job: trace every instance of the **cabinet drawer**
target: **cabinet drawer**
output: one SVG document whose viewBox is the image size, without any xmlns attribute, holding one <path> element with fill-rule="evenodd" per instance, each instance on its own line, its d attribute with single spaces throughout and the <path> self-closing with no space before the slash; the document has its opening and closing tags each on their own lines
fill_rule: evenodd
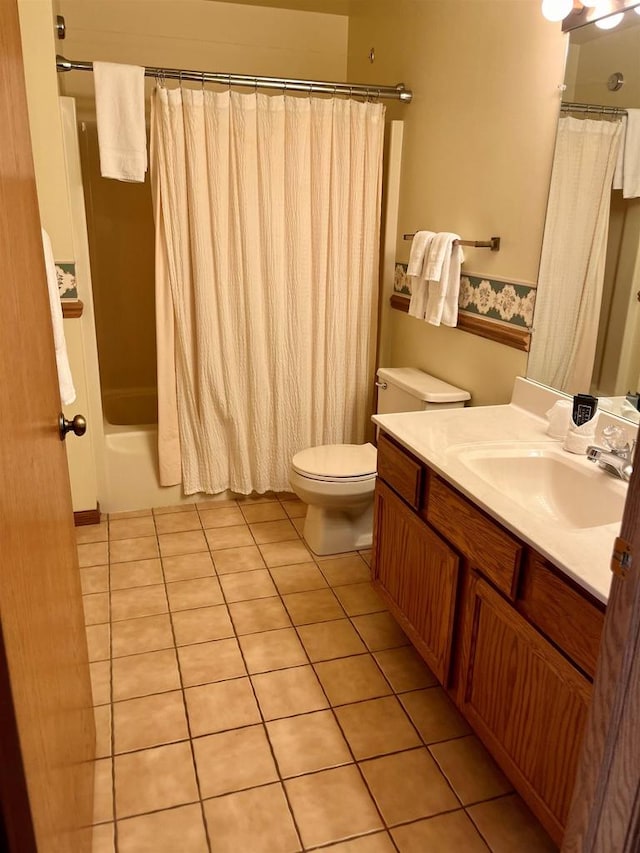
<svg viewBox="0 0 640 853">
<path fill-rule="evenodd" d="M 378 476 L 388 484 L 406 501 L 415 509 L 419 508 L 423 470 L 421 463 L 395 444 L 385 435 L 381 433 L 378 440 L 378 451 L 377 464 Z"/>
<path fill-rule="evenodd" d="M 471 566 L 483 574 L 509 597 L 515 598 L 522 547 L 519 543 L 468 501 L 436 476 L 430 478 L 426 517 L 429 523 L 437 530 L 469 560 Z"/>
<path fill-rule="evenodd" d="M 558 575 L 540 555 L 531 553 L 523 571 L 516 608 L 524 615 L 590 677 L 594 676 L 605 615 L 603 610 L 571 585 L 568 580 Z"/>
</svg>

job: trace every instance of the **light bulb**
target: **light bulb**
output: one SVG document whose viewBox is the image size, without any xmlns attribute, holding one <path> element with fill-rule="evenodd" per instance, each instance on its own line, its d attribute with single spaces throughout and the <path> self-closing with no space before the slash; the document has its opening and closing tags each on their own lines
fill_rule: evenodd
<svg viewBox="0 0 640 853">
<path fill-rule="evenodd" d="M 573 0 L 542 0 L 542 13 L 545 18 L 550 21 L 555 22 L 563 20 L 571 11 L 573 7 Z"/>
<path fill-rule="evenodd" d="M 640 15 L 640 5 L 638 5 L 634 7 L 634 12 L 639 15 Z"/>
<path fill-rule="evenodd" d="M 589 8 L 596 6 L 598 2 L 598 0 L 581 0 L 583 6 Z"/>
<path fill-rule="evenodd" d="M 612 29 L 616 27 L 623 19 L 625 13 L 618 13 L 604 18 L 599 19 L 595 23 L 598 28 L 606 30 Z"/>
</svg>

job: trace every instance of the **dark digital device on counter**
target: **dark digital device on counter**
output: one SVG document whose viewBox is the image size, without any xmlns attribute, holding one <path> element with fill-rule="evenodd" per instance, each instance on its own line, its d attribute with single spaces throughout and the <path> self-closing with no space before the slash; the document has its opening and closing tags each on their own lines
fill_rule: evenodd
<svg viewBox="0 0 640 853">
<path fill-rule="evenodd" d="M 591 420 L 597 411 L 598 398 L 587 394 L 578 394 L 573 397 L 573 405 L 572 418 L 575 425 L 580 426 Z"/>
</svg>

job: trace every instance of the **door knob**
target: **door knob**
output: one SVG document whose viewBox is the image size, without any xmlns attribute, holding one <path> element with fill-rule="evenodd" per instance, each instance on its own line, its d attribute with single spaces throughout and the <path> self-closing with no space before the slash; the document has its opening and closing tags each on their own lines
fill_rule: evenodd
<svg viewBox="0 0 640 853">
<path fill-rule="evenodd" d="M 60 440 L 64 441 L 67 433 L 72 431 L 75 435 L 80 436 L 85 434 L 87 427 L 86 418 L 82 415 L 78 414 L 74 416 L 72 420 L 67 420 L 61 412 L 58 420 Z"/>
</svg>

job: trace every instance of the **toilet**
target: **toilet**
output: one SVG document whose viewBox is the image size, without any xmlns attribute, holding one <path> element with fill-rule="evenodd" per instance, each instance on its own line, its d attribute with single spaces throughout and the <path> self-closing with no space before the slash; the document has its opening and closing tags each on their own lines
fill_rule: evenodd
<svg viewBox="0 0 640 853">
<path fill-rule="evenodd" d="M 291 488 L 301 500 L 308 505 L 303 536 L 310 549 L 317 555 L 335 554 L 369 548 L 372 543 L 373 515 L 373 499 L 376 477 L 377 450 L 371 443 L 362 445 L 342 444 L 313 447 L 300 451 L 293 457 L 290 473 Z M 377 372 L 378 401 L 377 414 L 463 407 L 470 397 L 468 392 L 440 380 L 416 368 L 380 368 Z"/>
</svg>

